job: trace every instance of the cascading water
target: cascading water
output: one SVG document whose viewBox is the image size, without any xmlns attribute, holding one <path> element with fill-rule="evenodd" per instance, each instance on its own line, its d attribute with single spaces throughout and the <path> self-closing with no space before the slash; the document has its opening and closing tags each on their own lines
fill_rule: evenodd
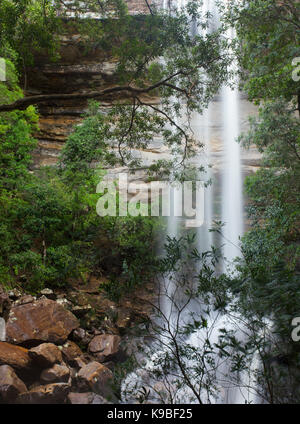
<svg viewBox="0 0 300 424">
<path fill-rule="evenodd" d="M 196 137 L 203 143 L 204 147 L 197 157 L 197 164 L 206 168 L 206 181 L 212 179 L 213 183 L 205 188 L 205 215 L 204 224 L 197 231 L 197 248 L 200 253 L 209 250 L 214 241 L 212 234 L 209 230 L 215 217 L 225 223 L 222 242 L 224 246 L 223 252 L 226 259 L 223 265 L 223 272 L 232 272 L 232 260 L 239 255 L 239 239 L 244 230 L 243 217 L 242 174 L 240 147 L 236 140 L 240 131 L 239 127 L 240 119 L 239 112 L 241 108 L 240 99 L 240 92 L 227 86 L 222 88 L 220 95 L 216 97 L 202 115 L 195 114 L 191 122 L 192 129 Z M 231 375 L 230 362 L 219 359 L 216 354 L 215 360 L 217 365 L 216 377 L 218 392 L 215 397 L 211 398 L 203 394 L 202 399 L 207 402 L 226 403 L 237 403 L 254 402 L 255 398 L 248 386 L 255 382 L 249 381 L 245 375 L 239 376 L 241 384 L 237 384 L 236 375 Z M 172 275 L 164 283 L 164 287 L 160 300 L 160 308 L 171 324 L 174 320 L 172 299 L 174 295 L 184 298 L 184 289 L 178 293 Z M 148 360 L 143 369 L 139 369 L 127 377 L 125 384 L 142 388 L 145 382 L 149 383 L 156 358 L 165 355 L 165 350 L 158 351 Z M 210 332 L 210 342 L 213 344 L 218 342 L 219 330 L 224 327 L 230 329 L 232 324 L 227 316 L 220 316 L 213 313 L 207 326 L 213 328 Z M 210 12 L 213 16 L 211 27 L 201 31 L 213 30 L 218 24 L 217 8 L 214 0 L 204 0 L 202 11 L 204 15 Z M 172 216 L 168 219 L 167 232 L 168 237 L 180 237 L 182 229 L 182 223 L 179 218 Z M 203 342 L 203 330 L 196 331 L 187 339 L 186 343 L 201 350 Z M 177 395 L 176 403 L 186 403 L 191 392 L 190 387 L 183 387 Z M 174 189 L 173 200 L 175 206 L 179 201 L 179 196 Z M 234 35 L 233 30 L 228 30 L 227 37 L 231 40 Z M 177 0 L 177 7 L 181 8 L 184 4 L 184 0 Z M 218 166 L 210 168 L 211 163 L 218 162 Z M 195 310 L 189 311 L 201 314 L 201 310 Z M 162 344 L 169 343 L 162 337 Z M 190 308 L 195 308 L 195 304 L 191 303 Z M 179 324 L 185 325 L 184 318 Z M 192 31 L 198 30 L 196 24 Z M 218 206 L 219 196 L 221 201 Z M 128 401 L 134 401 L 133 397 Z M 147 376 L 145 380 L 145 369 Z"/>
<path fill-rule="evenodd" d="M 220 138 L 223 146 L 223 157 L 221 175 L 221 217 L 218 216 L 225 225 L 222 232 L 223 242 L 223 252 L 224 256 L 223 267 L 223 272 L 233 272 L 233 260 L 240 255 L 239 240 L 244 231 L 243 217 L 242 173 L 241 166 L 240 147 L 236 140 L 240 132 L 239 124 L 240 94 L 236 87 L 223 86 L 220 96 L 222 129 Z M 216 357 L 217 365 L 216 378 L 219 382 L 219 394 L 216 399 L 216 403 L 242 403 L 254 401 L 254 396 L 249 388 L 253 382 L 248 380 L 245 384 L 245 375 L 240 376 L 240 384 L 230 381 L 230 361 L 218 361 Z M 220 328 L 232 329 L 232 324 L 228 317 L 212 314 L 209 324 L 212 328 L 210 339 L 211 343 L 217 343 Z M 210 135 L 208 129 L 214 124 L 211 122 L 212 104 L 203 115 L 204 127 L 202 131 L 205 141 L 205 147 L 208 151 L 208 157 L 211 157 Z M 206 217 L 206 222 L 212 224 L 214 202 L 213 187 L 208 187 L 205 199 L 209 203 L 205 205 Z M 213 16 L 212 28 L 219 25 L 219 18 L 215 1 L 205 0 L 203 4 L 204 13 L 210 12 Z M 207 243 L 207 237 L 203 232 L 208 233 L 208 228 L 204 226 L 198 233 L 200 239 L 198 243 L 200 252 L 208 248 Z M 201 347 L 202 331 L 194 333 L 187 342 L 196 347 Z M 234 29 L 229 29 L 226 34 L 231 42 L 234 37 Z M 230 70 L 235 71 L 234 61 Z M 238 335 L 243 339 L 243 331 Z"/>
<path fill-rule="evenodd" d="M 222 211 L 221 220 L 225 224 L 223 234 L 225 240 L 224 251 L 225 258 L 230 262 L 236 257 L 240 255 L 239 246 L 239 238 L 243 232 L 243 205 L 240 147 L 236 140 L 239 134 L 239 93 L 237 88 L 232 89 L 227 86 L 222 88 L 221 98 L 223 113 L 223 130 L 224 158 L 222 183 Z M 234 38 L 233 30 L 231 28 L 227 33 L 230 39 Z"/>
</svg>

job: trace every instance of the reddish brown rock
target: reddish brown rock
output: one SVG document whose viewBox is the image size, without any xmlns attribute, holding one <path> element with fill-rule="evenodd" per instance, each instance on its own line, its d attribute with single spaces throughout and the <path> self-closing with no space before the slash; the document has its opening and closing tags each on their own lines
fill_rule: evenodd
<svg viewBox="0 0 300 424">
<path fill-rule="evenodd" d="M 70 312 L 56 302 L 49 299 L 41 299 L 31 303 L 13 307 L 10 312 L 6 330 L 7 332 L 7 341 L 17 344 L 31 345 L 37 342 L 50 342 L 60 344 L 65 342 L 68 336 L 75 328 L 79 327 L 79 323 L 76 317 Z"/>
<path fill-rule="evenodd" d="M 81 356 L 79 357 L 73 358 L 75 359 L 71 362 L 73 362 L 73 366 L 77 368 L 81 368 L 85 366 L 86 364 L 87 366 L 88 361 L 83 357 L 85 356 Z"/>
<path fill-rule="evenodd" d="M 66 382 L 68 382 L 70 375 L 70 371 L 68 367 L 64 365 L 60 365 L 56 364 L 52 367 L 44 370 L 41 374 L 40 378 L 43 383 Z"/>
<path fill-rule="evenodd" d="M 94 393 L 93 396 L 91 404 L 108 404 L 109 402 L 103 397 L 99 395 Z"/>
<path fill-rule="evenodd" d="M 75 393 L 71 392 L 73 393 L 69 393 L 68 398 L 68 403 L 73 404 L 82 404 L 86 405 L 87 404 L 91 404 L 93 397 L 93 393 L 91 392 L 79 393 Z"/>
<path fill-rule="evenodd" d="M 27 392 L 20 394 L 17 399 L 17 403 L 26 404 L 59 404 L 64 403 L 67 397 L 70 390 L 70 386 L 65 383 L 55 383 L 42 386 L 38 386 L 34 388 Z"/>
<path fill-rule="evenodd" d="M 83 355 L 83 353 L 77 344 L 73 342 L 68 340 L 63 346 L 62 349 L 63 356 L 65 360 L 66 361 L 71 364 L 73 364 L 75 358 L 79 357 Z"/>
<path fill-rule="evenodd" d="M 62 361 L 62 354 L 60 350 L 57 346 L 52 343 L 44 343 L 42 344 L 29 350 L 29 356 L 35 364 L 44 368 L 49 367 L 57 363 L 61 363 Z"/>
<path fill-rule="evenodd" d="M 29 369 L 31 364 L 31 360 L 28 353 L 28 350 L 22 347 L 17 346 L 4 342 L 0 342 L 0 365 L 9 365 L 18 370 Z"/>
<path fill-rule="evenodd" d="M 92 339 L 94 337 L 91 335 L 85 330 L 81 328 L 78 328 L 77 330 L 76 328 L 72 334 L 72 337 L 75 342 L 79 342 L 84 345 L 88 345 Z"/>
<path fill-rule="evenodd" d="M 121 331 L 123 331 L 130 326 L 133 320 L 133 311 L 130 309 L 128 308 L 118 309 L 118 315 L 116 323 L 117 328 Z"/>
<path fill-rule="evenodd" d="M 2 365 L 0 368 L 0 398 L 4 403 L 9 403 L 15 400 L 19 394 L 27 391 L 26 385 L 18 377 L 10 366 L 6 365 Z"/>
<path fill-rule="evenodd" d="M 81 390 L 91 390 L 103 396 L 105 396 L 111 392 L 111 386 L 113 375 L 109 369 L 103 365 L 99 363 L 94 361 L 81 368 L 78 374 L 77 378 L 78 384 Z"/>
<path fill-rule="evenodd" d="M 72 393 L 74 392 L 68 394 L 68 402 L 71 404 L 104 404 L 109 403 L 101 396 L 91 392 L 79 393 Z"/>
<path fill-rule="evenodd" d="M 107 334 L 99 335 L 93 338 L 93 339 L 89 345 L 89 352 L 96 356 L 97 360 L 101 362 L 109 361 L 116 358 L 120 351 L 120 343 L 121 339 L 120 336 Z"/>
</svg>

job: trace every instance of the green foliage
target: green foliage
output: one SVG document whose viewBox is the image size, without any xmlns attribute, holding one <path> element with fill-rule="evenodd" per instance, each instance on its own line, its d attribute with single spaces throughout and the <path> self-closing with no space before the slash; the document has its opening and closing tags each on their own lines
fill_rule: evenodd
<svg viewBox="0 0 300 424">
<path fill-rule="evenodd" d="M 148 281 L 151 281 L 157 271 L 157 264 L 155 252 L 155 239 L 158 223 L 155 218 L 138 216 L 136 217 L 126 216 L 128 217 L 106 217 L 103 221 L 100 238 L 103 244 L 95 255 L 95 260 L 99 261 L 102 268 L 111 278 L 110 282 L 103 286 L 111 299 L 117 301 L 125 294 Z"/>
<path fill-rule="evenodd" d="M 33 149 L 36 145 L 36 141 L 32 136 L 32 132 L 37 129 L 37 125 L 38 117 L 33 107 L 29 107 L 25 112 L 17 111 L 0 114 L 0 136 L 1 140 L 0 149 L 0 223 L 1 221 L 0 229 L 2 242 L 0 249 L 0 270 L 4 283 L 12 280 L 11 265 L 8 258 L 16 252 L 16 248 L 19 239 L 18 234 L 14 225 L 18 209 L 23 203 L 20 192 L 24 185 L 28 183 L 31 178 L 28 168 L 31 162 L 31 154 Z M 18 80 L 15 68 L 12 62 L 7 61 L 7 83 L 0 82 L 0 95 L 3 102 L 11 101 L 20 97 L 23 94 L 18 86 Z M 26 258 L 27 263 L 30 258 Z"/>
<path fill-rule="evenodd" d="M 36 141 L 32 136 L 33 131 L 37 130 L 38 117 L 34 108 L 31 106 L 24 111 L 16 111 L 0 114 L 0 135 L 1 139 L 0 150 L 0 186 L 1 190 L 8 190 L 14 188 L 17 184 L 21 185 L 28 176 L 28 167 L 31 162 L 31 153 L 36 145 Z M 14 64 L 10 61 L 6 60 L 7 82 L 0 82 L 0 98 L 2 103 L 8 103 L 23 96 L 18 84 L 18 76 Z"/>
<path fill-rule="evenodd" d="M 144 392 L 144 398 L 172 402 L 178 401 L 177 394 L 184 387 L 185 400 L 190 392 L 193 401 L 210 402 L 210 398 L 218 396 L 218 378 L 221 374 L 220 386 L 228 378 L 231 385 L 249 388 L 268 403 L 299 403 L 300 362 L 299 345 L 291 340 L 292 319 L 298 316 L 300 307 L 299 272 L 299 234 L 300 190 L 299 160 L 300 156 L 299 119 L 295 114 L 294 104 L 299 101 L 299 82 L 292 79 L 292 60 L 299 55 L 299 3 L 288 0 L 284 2 L 275 2 L 270 0 L 246 1 L 228 3 L 227 21 L 236 27 L 238 38 L 234 43 L 241 67 L 242 85 L 251 100 L 264 103 L 257 118 L 250 119 L 250 130 L 240 138 L 244 146 L 256 145 L 263 156 L 262 166 L 256 174 L 246 179 L 246 189 L 250 202 L 248 209 L 251 227 L 242 240 L 242 257 L 234 274 L 230 276 L 218 273 L 218 265 L 222 258 L 217 249 L 199 254 L 195 249 L 190 256 L 186 256 L 188 251 L 183 240 L 169 240 L 160 276 L 167 281 L 164 294 L 168 299 L 169 310 L 159 303 L 158 318 L 151 333 L 155 341 L 146 354 L 152 362 L 151 377 L 162 385 L 161 393 L 154 395 L 155 388 Z M 253 357 L 259 359 L 259 367 L 253 367 Z M 193 260 L 197 263 L 198 274 L 193 273 Z M 136 399 L 136 386 L 128 391 L 129 398 L 133 391 Z M 194 278 L 197 282 L 197 289 L 189 284 Z M 219 375 L 217 355 L 222 363 Z M 196 347 L 192 342 L 194 338 L 199 338 Z M 183 321 L 187 324 L 182 328 L 178 323 Z M 218 338 L 214 332 L 215 324 L 218 330 Z M 224 370 L 224 363 L 228 364 L 227 374 Z M 220 316 L 223 328 L 217 323 Z"/>
<path fill-rule="evenodd" d="M 108 154 L 104 141 L 105 135 L 108 130 L 108 125 L 103 114 L 98 113 L 99 104 L 91 101 L 88 113 L 83 117 L 85 118 L 82 124 L 78 125 L 68 138 L 68 141 L 63 148 L 60 163 L 61 168 L 67 167 L 63 171 L 63 177 L 71 184 L 71 188 L 73 188 L 85 181 L 90 180 L 95 171 L 91 166 L 92 163 L 101 163 Z"/>
<path fill-rule="evenodd" d="M 299 248 L 298 244 L 299 236 L 300 204 L 300 141 L 299 137 L 300 129 L 299 119 L 288 110 L 284 102 L 268 103 L 260 112 L 259 119 L 251 119 L 249 132 L 240 138 L 246 147 L 251 143 L 255 143 L 263 156 L 263 167 L 253 176 L 246 178 L 246 189 L 251 201 L 249 209 L 253 230 L 245 237 L 245 255 L 248 262 L 255 266 L 261 265 L 259 269 L 269 271 L 277 262 L 284 260 L 289 269 L 295 269 L 299 261 Z"/>
<path fill-rule="evenodd" d="M 151 278 L 155 263 L 152 244 L 154 223 L 151 219 L 139 217 L 133 218 L 99 217 L 96 212 L 97 195 L 93 191 L 88 192 L 88 186 L 92 191 L 92 184 L 79 186 L 74 192 L 64 183 L 61 176 L 57 176 L 55 170 L 49 170 L 33 177 L 20 191 L 18 203 L 14 203 L 14 212 L 8 211 L 7 216 L 9 227 L 3 230 L 6 235 L 6 241 L 2 255 L 3 264 L 9 265 L 10 273 L 27 280 L 26 287 L 34 292 L 45 285 L 50 287 L 65 286 L 71 278 L 83 279 L 84 274 L 106 275 L 113 280 L 118 280 L 117 290 L 119 297 Z M 13 237 L 9 238 L 7 233 L 10 229 Z M 113 291 L 110 286 L 107 291 Z"/>
<path fill-rule="evenodd" d="M 260 110 L 259 117 L 250 119 L 250 131 L 241 137 L 242 143 L 247 146 L 254 142 L 263 155 L 263 167 L 254 175 L 246 178 L 246 190 L 251 202 L 248 210 L 251 221 L 251 230 L 244 236 L 242 245 L 243 261 L 239 268 L 243 280 L 234 286 L 240 297 L 243 314 L 247 314 L 250 310 L 260 318 L 267 317 L 273 321 L 275 339 L 269 347 L 270 352 L 276 350 L 278 355 L 290 355 L 289 363 L 298 366 L 300 358 L 297 352 L 297 345 L 291 341 L 291 323 L 293 318 L 298 315 L 300 306 L 299 271 L 300 250 L 299 244 L 300 200 L 300 143 L 299 134 L 300 126 L 299 119 L 288 108 L 283 100 L 276 103 L 268 103 Z"/>
<path fill-rule="evenodd" d="M 300 83 L 292 80 L 292 72 L 294 68 L 292 64 L 293 59 L 299 56 L 300 29 L 299 24 L 300 7 L 299 3 L 292 0 L 286 0 L 282 3 L 271 0 L 244 0 L 237 2 L 230 2 L 228 16 L 228 20 L 235 26 L 239 39 L 237 50 L 242 71 L 243 85 L 251 100 L 259 101 L 269 99 L 275 100 L 279 97 L 284 97 L 289 101 L 299 94 Z"/>
<path fill-rule="evenodd" d="M 51 56 L 55 57 L 57 51 L 58 39 L 56 35 L 59 29 L 59 21 L 56 16 L 55 10 L 50 0 L 2 0 L 0 6 L 0 51 L 3 56 L 14 61 L 18 66 L 19 69 L 25 70 L 27 66 L 34 64 L 34 55 L 39 51 L 46 49 Z"/>
<path fill-rule="evenodd" d="M 186 402 L 201 403 L 224 402 L 228 387 L 242 394 L 246 403 L 252 402 L 252 393 L 267 403 L 299 403 L 299 350 L 296 344 L 290 341 L 290 322 L 299 309 L 299 278 L 280 266 L 274 267 L 272 275 L 266 272 L 265 278 L 260 281 L 252 272 L 252 264 L 242 263 L 234 276 L 219 273 L 217 264 L 224 259 L 218 249 L 200 253 L 194 248 L 195 240 L 190 237 L 182 239 L 168 239 L 157 277 L 160 284 L 159 300 L 155 303 L 156 318 L 151 324 L 147 332 L 151 338 L 151 343 L 140 347 L 143 354 L 136 373 L 131 374 L 123 383 L 123 400 L 144 402 L 177 403 L 184 397 Z M 166 304 L 162 299 L 168 299 Z"/>
<path fill-rule="evenodd" d="M 122 401 L 122 385 L 125 377 L 137 367 L 137 363 L 134 357 L 133 356 L 129 356 L 125 361 L 121 363 L 117 363 L 114 368 L 114 377 L 112 385 L 112 389 L 118 401 Z"/>
<path fill-rule="evenodd" d="M 250 202 L 248 213 L 251 220 L 251 228 L 242 239 L 242 250 L 243 258 L 238 266 L 239 278 L 230 282 L 229 286 L 234 294 L 238 297 L 237 310 L 247 322 L 249 327 L 258 332 L 259 336 L 252 335 L 249 340 L 258 350 L 263 369 L 256 373 L 257 380 L 267 395 L 268 403 L 299 403 L 299 375 L 298 371 L 300 364 L 299 347 L 291 338 L 291 322 L 299 313 L 300 303 L 299 276 L 299 262 L 300 180 L 300 130 L 299 118 L 290 109 L 283 99 L 276 102 L 267 102 L 260 110 L 258 118 L 250 118 L 250 131 L 239 138 L 244 146 L 256 145 L 262 154 L 262 167 L 252 176 L 247 177 L 245 186 Z"/>
<path fill-rule="evenodd" d="M 72 279 L 85 279 L 85 275 L 100 275 L 104 273 L 115 282 L 118 297 L 151 278 L 155 264 L 153 250 L 154 220 L 140 217 L 132 218 L 99 217 L 96 212 L 96 204 L 99 197 L 96 193 L 96 186 L 103 174 L 100 169 L 93 167 L 92 163 L 108 156 L 106 143 L 102 142 L 103 136 L 103 117 L 99 114 L 92 115 L 92 111 L 99 106 L 92 104 L 87 120 L 71 134 L 63 152 L 60 168 L 44 169 L 32 173 L 29 169 L 32 159 L 32 152 L 37 143 L 31 134 L 37 130 L 38 117 L 33 107 L 27 108 L 24 112 L 18 111 L 0 114 L 0 133 L 1 137 L 0 156 L 1 169 L 0 174 L 0 232 L 2 242 L 0 248 L 0 274 L 5 285 L 21 279 L 26 285 L 26 289 L 35 292 L 46 286 L 53 287 L 64 286 Z M 23 94 L 18 85 L 16 72 L 12 63 L 8 62 L 8 81 L 0 84 L 0 91 L 3 103 L 19 97 Z M 112 292 L 112 284 L 107 291 Z"/>
<path fill-rule="evenodd" d="M 137 149 L 146 149 L 159 133 L 177 159 L 175 164 L 181 166 L 194 152 L 195 140 L 190 136 L 189 119 L 193 112 L 201 112 L 228 77 L 228 65 L 232 59 L 227 49 L 229 43 L 220 30 L 191 34 L 190 23 L 196 19 L 204 30 L 208 27 L 209 16 L 203 16 L 200 2 L 193 0 L 187 3 L 185 10 L 160 11 L 153 8 L 148 15 L 133 17 L 122 0 L 74 2 L 72 25 L 82 33 L 81 44 L 89 51 L 101 48 L 104 59 L 116 64 L 113 83 L 127 85 L 125 98 L 106 98 L 112 105 L 91 102 L 82 124 L 74 129 L 64 148 L 57 168 L 30 171 L 38 119 L 35 108 L 0 114 L 0 278 L 3 285 L 21 281 L 29 291 L 36 292 L 45 286 L 64 287 L 73 279 L 85 281 L 90 275 L 109 277 L 103 288 L 111 299 L 118 301 L 126 294 L 157 276 L 161 285 L 172 304 L 172 314 L 158 308 L 158 320 L 151 324 L 154 340 L 149 349 L 154 365 L 151 377 L 166 384 L 167 392 L 155 389 L 160 400 L 176 402 L 178 393 L 187 387 L 189 400 L 209 403 L 219 392 L 218 360 L 229 362 L 231 375 L 221 375 L 232 382 L 232 371 L 239 386 L 243 372 L 251 374 L 262 397 L 271 403 L 299 402 L 299 348 L 290 338 L 292 319 L 300 313 L 299 271 L 300 155 L 300 121 L 291 110 L 299 99 L 299 82 L 292 80 L 292 59 L 299 55 L 299 4 L 290 0 L 283 2 L 265 0 L 230 2 L 225 20 L 235 26 L 238 38 L 235 45 L 241 67 L 242 85 L 251 100 L 264 102 L 258 118 L 250 120 L 250 131 L 240 138 L 244 146 L 255 144 L 263 156 L 263 167 L 254 175 L 246 179 L 246 190 L 250 200 L 249 213 L 251 228 L 242 241 L 242 258 L 233 277 L 218 272 L 222 258 L 218 249 L 200 254 L 193 246 L 194 238 L 168 240 L 165 257 L 159 262 L 154 253 L 156 220 L 143 217 L 99 217 L 96 212 L 96 185 L 104 176 L 103 168 L 108 165 L 127 164 L 135 168 L 141 164 L 133 152 Z M 57 57 L 60 20 L 55 16 L 61 1 L 2 0 L 0 6 L 0 55 L 6 58 L 7 82 L 0 82 L 0 104 L 12 103 L 23 96 L 18 73 L 23 70 L 26 84 L 26 67 L 33 64 L 36 53 L 46 51 L 53 58 Z M 172 168 L 172 163 L 161 160 L 151 166 L 150 172 L 161 176 L 172 172 L 184 178 L 185 170 Z M 212 343 L 211 336 L 218 318 L 226 314 L 227 320 Z M 250 364 L 254 353 L 259 356 L 262 367 L 253 371 Z M 81 19 L 82 13 L 101 13 L 106 19 Z M 141 401 L 150 395 L 143 385 L 139 397 Z M 283 358 L 290 367 L 284 368 L 278 358 Z M 195 336 L 202 341 L 196 345 L 190 342 Z M 140 95 L 150 83 L 155 87 Z M 125 372 L 120 368 L 119 384 Z M 133 371 L 133 363 L 128 363 L 128 371 Z M 160 105 L 152 100 L 160 96 Z M 116 390 L 120 397 L 120 386 Z"/>
<path fill-rule="evenodd" d="M 98 112 L 94 106 L 81 129 L 77 129 L 74 140 L 84 135 L 90 139 L 90 147 L 99 143 L 109 145 L 110 149 L 100 158 L 112 164 L 119 163 L 135 167 L 141 163 L 132 152 L 136 149 L 145 149 L 159 133 L 162 137 L 164 142 L 175 153 L 174 161 L 177 166 L 181 161 L 188 165 L 188 158 L 194 154 L 197 141 L 192 136 L 187 119 L 196 111 L 201 112 L 216 93 L 227 77 L 227 66 L 231 59 L 227 53 L 227 42 L 221 35 L 221 30 L 207 33 L 190 34 L 191 21 L 198 19 L 199 27 L 207 28 L 209 18 L 201 12 L 201 1 L 190 0 L 182 10 L 173 7 L 170 12 L 152 7 L 150 14 L 129 15 L 125 1 L 108 0 L 104 2 L 91 0 L 87 2 L 74 2 L 69 10 L 66 7 L 65 14 L 72 12 L 75 20 L 70 23 L 74 28 L 79 28 L 82 38 L 81 42 L 89 52 L 98 49 L 103 55 L 103 60 L 115 64 L 113 81 L 124 88 L 128 86 L 136 88 L 136 92 L 129 90 L 122 90 L 111 96 L 102 96 L 106 106 L 108 102 L 114 104 L 108 109 Z M 159 160 L 157 167 L 168 172 L 171 163 Z M 79 18 L 92 13 L 106 18 L 96 20 Z M 160 105 L 152 98 L 160 96 Z M 180 107 L 184 100 L 186 108 Z M 140 90 L 147 90 L 144 94 Z M 153 88 L 149 89 L 151 83 Z"/>
<path fill-rule="evenodd" d="M 269 0 L 232 2 L 228 8 L 227 21 L 234 25 L 237 31 L 236 49 L 241 67 L 242 85 L 251 100 L 262 104 L 257 118 L 251 118 L 249 131 L 241 136 L 240 140 L 245 147 L 255 144 L 262 155 L 262 166 L 255 174 L 246 178 L 245 187 L 250 202 L 248 208 L 251 227 L 242 239 L 242 251 L 243 257 L 237 269 L 239 277 L 229 283 L 228 287 L 237 298 L 236 309 L 254 332 L 248 342 L 257 348 L 262 365 L 262 369 L 255 372 L 255 376 L 270 403 L 299 403 L 299 368 L 300 364 L 299 347 L 291 338 L 291 323 L 294 317 L 298 316 L 300 307 L 299 272 L 300 172 L 300 130 L 299 117 L 294 113 L 299 107 L 299 82 L 292 78 L 293 69 L 292 60 L 299 56 L 299 2 L 290 1 L 276 2 Z"/>
</svg>

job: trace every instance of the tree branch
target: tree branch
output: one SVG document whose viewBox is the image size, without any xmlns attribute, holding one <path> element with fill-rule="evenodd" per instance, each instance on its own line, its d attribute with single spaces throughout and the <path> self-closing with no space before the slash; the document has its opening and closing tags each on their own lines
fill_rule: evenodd
<svg viewBox="0 0 300 424">
<path fill-rule="evenodd" d="M 135 115 L 138 108 L 138 106 L 136 106 L 136 100 L 134 97 L 134 103 L 132 107 L 131 118 L 129 126 L 127 130 L 120 139 L 118 143 L 118 151 L 121 158 L 122 164 L 125 165 L 125 164 L 124 155 L 123 157 L 121 146 L 126 136 L 127 137 L 129 135 L 132 129 L 133 128 Z"/>
<path fill-rule="evenodd" d="M 152 9 L 150 5 L 148 0 L 145 0 L 145 2 L 149 11 L 152 16 L 154 16 L 153 10 Z"/>
<path fill-rule="evenodd" d="M 12 111 L 17 109 L 22 110 L 26 109 L 30 105 L 35 105 L 50 101 L 70 100 L 89 99 L 104 99 L 108 96 L 112 94 L 119 93 L 127 93 L 127 97 L 135 97 L 141 94 L 146 94 L 162 86 L 166 86 L 168 82 L 174 78 L 179 75 L 185 75 L 184 71 L 179 71 L 158 82 L 144 88 L 139 88 L 128 85 L 126 86 L 116 86 L 105 89 L 101 91 L 95 91 L 82 93 L 60 94 L 46 94 L 34 96 L 29 96 L 18 100 L 13 103 L 9 104 L 4 104 L 0 105 L 0 112 L 7 112 Z M 175 86 L 172 88 L 179 90 L 179 88 Z"/>
<path fill-rule="evenodd" d="M 185 143 L 183 157 L 180 163 L 181 165 L 185 161 L 187 154 L 188 149 L 188 145 L 190 141 L 190 139 L 188 135 L 172 118 L 166 113 L 162 110 L 152 105 L 146 104 L 144 103 L 137 97 L 138 102 L 142 105 L 150 107 L 152 109 L 158 113 L 164 116 L 165 116 L 172 126 L 176 127 L 178 131 L 182 134 L 185 140 Z"/>
</svg>

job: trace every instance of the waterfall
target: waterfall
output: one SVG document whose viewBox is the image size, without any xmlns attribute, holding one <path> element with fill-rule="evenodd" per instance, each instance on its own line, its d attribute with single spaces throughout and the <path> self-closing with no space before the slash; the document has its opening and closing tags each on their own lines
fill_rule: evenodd
<svg viewBox="0 0 300 424">
<path fill-rule="evenodd" d="M 170 322 L 174 321 L 173 320 L 172 307 L 170 300 L 174 295 L 175 288 L 174 282 L 171 275 L 167 280 L 160 283 L 163 284 L 162 291 L 161 302 L 160 307 L 165 316 L 169 318 Z M 168 217 L 167 226 L 167 236 L 171 238 L 177 238 L 179 233 L 179 218 L 172 212 L 170 217 Z M 180 202 L 182 202 L 181 192 L 180 194 L 176 188 L 177 187 L 173 187 L 171 195 L 171 210 L 175 211 L 176 206 Z"/>
<path fill-rule="evenodd" d="M 221 96 L 223 117 L 223 129 L 224 159 L 222 185 L 222 213 L 221 220 L 225 224 L 223 234 L 225 240 L 224 251 L 225 258 L 230 262 L 236 257 L 240 255 L 239 246 L 239 238 L 243 232 L 243 207 L 242 184 L 241 164 L 240 153 L 240 147 L 236 140 L 239 134 L 239 93 L 236 87 L 232 89 L 227 86 L 222 88 Z M 234 36 L 233 30 L 231 28 L 226 35 L 232 40 Z M 234 71 L 234 66 L 231 67 Z"/>
<path fill-rule="evenodd" d="M 233 88 L 226 86 L 222 87 L 220 95 L 217 100 L 211 103 L 201 116 L 197 114 L 193 117 L 192 127 L 196 136 L 204 145 L 203 151 L 197 157 L 199 166 L 206 166 L 206 180 L 214 180 L 215 176 L 209 165 L 213 159 L 212 133 L 211 129 L 215 126 L 214 115 L 219 113 L 220 132 L 218 141 L 222 149 L 221 169 L 219 173 L 221 178 L 221 206 L 220 211 L 215 211 L 216 191 L 215 182 L 207 187 L 205 191 L 205 221 L 203 226 L 197 230 L 197 248 L 200 253 L 209 250 L 213 243 L 211 231 L 209 232 L 215 215 L 224 223 L 222 243 L 224 244 L 223 253 L 226 260 L 223 264 L 223 272 L 230 272 L 234 269 L 232 262 L 236 257 L 240 255 L 239 240 L 244 231 L 243 214 L 242 173 L 240 146 L 236 140 L 240 132 L 240 95 L 235 79 Z M 250 387 L 255 385 L 252 375 L 258 364 L 257 355 L 254 354 L 253 363 L 250 369 L 250 376 L 243 372 L 241 376 L 230 375 L 230 361 L 225 361 L 215 358 L 218 368 L 216 376 L 219 387 L 219 395 L 213 400 L 217 403 L 232 403 L 241 404 L 247 402 L 255 402 L 256 398 L 254 392 Z M 220 328 L 234 329 L 229 317 L 212 314 L 208 326 L 211 327 L 210 342 L 213 344 L 218 342 Z M 202 31 L 203 35 L 209 31 L 213 30 L 220 25 L 218 11 L 215 0 L 204 0 L 202 10 L 204 17 L 209 11 L 212 15 L 212 20 L 208 28 L 202 29 L 197 28 L 192 31 Z M 203 331 L 201 330 L 192 334 L 186 342 L 192 346 L 201 348 L 203 341 Z M 229 29 L 226 35 L 231 42 L 235 35 L 233 29 Z M 179 228 L 174 225 L 174 221 L 171 226 L 173 236 Z M 245 337 L 241 328 L 238 335 L 241 340 Z M 235 71 L 236 65 L 233 61 L 230 71 Z M 188 392 L 183 391 L 183 403 Z M 182 0 L 177 5 L 182 8 Z"/>
<path fill-rule="evenodd" d="M 238 89 L 224 86 L 202 115 L 194 114 L 191 121 L 191 126 L 196 138 L 201 141 L 204 147 L 196 156 L 197 165 L 206 167 L 205 181 L 212 179 L 213 183 L 205 188 L 205 215 L 204 223 L 201 227 L 196 229 L 197 237 L 197 248 L 200 253 L 209 250 L 214 241 L 212 234 L 209 230 L 215 217 L 225 223 L 222 233 L 223 252 L 226 259 L 223 264 L 223 272 L 232 272 L 233 268 L 232 262 L 234 258 L 240 255 L 239 244 L 239 239 L 244 230 L 243 215 L 242 172 L 240 147 L 236 140 L 240 131 L 240 122 L 241 98 Z M 215 361 L 217 366 L 216 377 L 216 382 L 218 393 L 212 398 L 205 393 L 201 393 L 202 401 L 209 403 L 234 403 L 238 404 L 256 401 L 253 390 L 248 388 L 256 384 L 252 375 L 258 364 L 257 354 L 253 357 L 253 365 L 250 369 L 250 376 L 244 373 L 240 375 L 232 374 L 230 370 L 230 360 L 221 359 L 215 354 Z M 144 366 L 128 376 L 125 383 L 138 388 L 150 387 L 152 383 L 152 374 L 156 361 L 165 355 L 168 343 L 163 335 L 161 341 L 163 346 L 148 358 Z M 160 300 L 160 308 L 169 321 L 171 328 L 176 318 L 173 310 L 172 297 L 176 295 L 176 300 L 182 301 L 185 297 L 184 288 L 179 293 L 172 275 L 164 283 Z M 236 330 L 231 321 L 230 317 L 213 313 L 208 321 L 209 337 L 211 345 L 218 342 L 219 330 L 223 328 Z M 192 32 L 202 31 L 204 35 L 208 31 L 214 30 L 220 23 L 215 0 L 204 0 L 202 11 L 204 15 L 210 12 L 213 16 L 211 24 L 208 28 L 202 29 L 197 27 L 197 23 L 193 23 Z M 183 220 L 171 214 L 168 219 L 166 235 L 177 238 L 181 235 Z M 203 345 L 204 331 L 200 329 L 187 338 L 186 343 L 201 350 Z M 177 403 L 186 403 L 192 393 L 190 388 L 184 386 L 176 396 Z M 188 307 L 201 316 L 201 310 L 193 301 Z M 175 189 L 173 195 L 173 207 L 181 200 Z M 231 28 L 226 34 L 230 41 L 234 38 L 234 33 Z M 184 6 L 185 0 L 177 0 L 176 4 L 179 9 Z M 243 340 L 243 327 L 237 335 Z M 187 313 L 180 323 L 183 327 Z M 236 64 L 232 63 L 232 71 Z M 220 205 L 217 204 L 220 196 Z M 213 168 L 209 166 L 212 162 Z"/>
</svg>

